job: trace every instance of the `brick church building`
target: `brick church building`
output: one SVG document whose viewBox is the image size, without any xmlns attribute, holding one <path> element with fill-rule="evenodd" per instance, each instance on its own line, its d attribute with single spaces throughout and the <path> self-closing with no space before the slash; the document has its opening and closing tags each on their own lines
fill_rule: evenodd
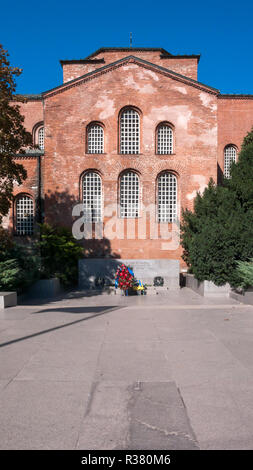
<svg viewBox="0 0 253 470">
<path fill-rule="evenodd" d="M 182 208 L 192 208 L 196 191 L 203 191 L 211 177 L 218 183 L 222 175 L 229 176 L 230 163 L 236 159 L 243 139 L 253 124 L 253 95 L 224 95 L 214 88 L 198 81 L 199 55 L 174 55 L 161 48 L 101 48 L 84 59 L 78 60 L 62 60 L 63 83 L 38 95 L 26 95 L 27 101 L 21 104 L 21 112 L 25 117 L 25 126 L 32 134 L 38 148 L 18 157 L 17 161 L 27 169 L 28 177 L 22 186 L 16 186 L 12 211 L 3 223 L 12 229 L 16 237 L 23 239 L 36 236 L 36 222 L 44 221 L 72 227 L 80 214 L 74 207 L 82 202 L 85 209 L 85 219 L 93 228 L 91 239 L 82 241 L 91 256 L 141 260 L 181 260 L 181 248 L 173 233 L 173 226 L 177 226 Z M 95 222 L 104 232 L 100 238 L 93 235 Z"/>
</svg>

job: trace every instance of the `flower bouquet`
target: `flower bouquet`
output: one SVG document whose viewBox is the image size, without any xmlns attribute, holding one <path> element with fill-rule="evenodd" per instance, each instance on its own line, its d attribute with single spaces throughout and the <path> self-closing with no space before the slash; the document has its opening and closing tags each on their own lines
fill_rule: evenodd
<svg viewBox="0 0 253 470">
<path fill-rule="evenodd" d="M 133 271 L 128 267 L 123 264 L 117 269 L 117 271 L 115 277 L 115 289 L 120 288 L 122 291 L 124 295 L 128 296 L 128 292 L 132 290 L 137 294 L 145 292 L 146 288 L 141 281 L 135 279 Z"/>
</svg>

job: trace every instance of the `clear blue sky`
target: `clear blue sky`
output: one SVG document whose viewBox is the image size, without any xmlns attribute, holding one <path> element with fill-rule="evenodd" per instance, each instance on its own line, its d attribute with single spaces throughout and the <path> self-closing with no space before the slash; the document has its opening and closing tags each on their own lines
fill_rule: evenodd
<svg viewBox="0 0 253 470">
<path fill-rule="evenodd" d="M 133 47 L 161 47 L 174 54 L 201 54 L 199 66 L 199 81 L 219 89 L 223 93 L 244 93 L 253 94 L 253 0 L 229 1 L 215 0 L 208 2 L 190 0 L 170 1 L 163 0 L 151 1 L 129 0 L 125 2 L 112 0 L 96 1 L 67 0 L 19 1 L 1 2 L 0 42 L 9 51 L 11 65 L 22 67 L 23 73 L 18 79 L 17 93 L 39 93 L 62 83 L 62 71 L 59 59 L 79 59 L 85 57 L 100 47 L 129 47 L 129 34 L 133 32 Z"/>
</svg>

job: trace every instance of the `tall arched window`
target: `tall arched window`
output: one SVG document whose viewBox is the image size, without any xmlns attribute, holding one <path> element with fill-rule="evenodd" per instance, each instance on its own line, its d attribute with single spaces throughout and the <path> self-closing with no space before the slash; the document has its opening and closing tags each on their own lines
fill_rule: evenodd
<svg viewBox="0 0 253 470">
<path fill-rule="evenodd" d="M 87 153 L 94 154 L 100 154 L 104 153 L 104 130 L 102 126 L 97 123 L 93 123 L 88 126 L 87 131 Z"/>
<path fill-rule="evenodd" d="M 84 222 L 98 222 L 102 221 L 102 183 L 101 178 L 98 173 L 91 171 L 84 174 L 82 181 L 83 196 L 84 216 Z"/>
<path fill-rule="evenodd" d="M 21 195 L 16 198 L 15 217 L 15 233 L 18 235 L 32 235 L 34 230 L 34 205 L 33 201 L 31 197 L 26 195 Z"/>
<path fill-rule="evenodd" d="M 131 171 L 126 171 L 121 175 L 120 180 L 120 195 L 119 199 L 120 205 L 120 218 L 135 218 L 139 217 L 139 213 L 140 211 L 139 207 L 140 197 L 140 190 L 139 177 L 135 172 Z"/>
<path fill-rule="evenodd" d="M 168 124 L 162 123 L 158 126 L 157 131 L 157 154 L 172 154 L 173 152 L 173 130 Z"/>
<path fill-rule="evenodd" d="M 33 129 L 33 140 L 35 145 L 39 145 L 38 146 L 40 150 L 44 150 L 44 126 L 43 122 L 40 122 L 35 125 Z"/>
<path fill-rule="evenodd" d="M 158 182 L 157 186 L 158 192 L 158 222 L 169 222 L 171 223 L 176 221 L 177 213 L 177 179 L 175 175 L 171 173 L 166 171 L 161 174 L 158 178 Z"/>
<path fill-rule="evenodd" d="M 44 150 L 44 127 L 41 127 L 38 131 L 38 144 L 40 149 L 43 150 Z"/>
<path fill-rule="evenodd" d="M 224 154 L 224 175 L 226 178 L 230 178 L 230 172 L 231 164 L 236 161 L 237 152 L 236 148 L 232 145 L 228 145 L 230 146 L 225 147 Z"/>
<path fill-rule="evenodd" d="M 135 109 L 131 108 L 126 108 L 121 112 L 120 117 L 120 154 L 140 154 L 140 117 L 138 113 Z"/>
</svg>

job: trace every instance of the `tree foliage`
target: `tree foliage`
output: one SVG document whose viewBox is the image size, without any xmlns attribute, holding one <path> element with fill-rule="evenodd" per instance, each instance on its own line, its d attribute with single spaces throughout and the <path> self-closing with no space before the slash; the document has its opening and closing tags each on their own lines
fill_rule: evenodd
<svg viewBox="0 0 253 470">
<path fill-rule="evenodd" d="M 0 227 L 0 291 L 17 290 L 18 293 L 22 293 L 34 282 L 40 278 L 40 258 L 29 249 L 25 247 L 15 244 L 8 231 Z"/>
<path fill-rule="evenodd" d="M 78 261 L 83 255 L 83 249 L 77 242 L 73 236 L 71 230 L 65 227 L 54 227 L 48 224 L 43 224 L 40 226 L 41 232 L 41 240 L 37 243 L 40 250 L 41 258 L 41 276 L 45 278 L 55 277 L 55 276 L 59 278 L 63 284 L 68 285 L 77 283 L 78 277 Z"/>
<path fill-rule="evenodd" d="M 183 248 L 183 258 L 191 271 L 199 281 L 210 280 L 219 286 L 228 282 L 233 286 L 238 286 L 241 282 L 240 273 L 237 268 L 237 261 L 248 261 L 253 255 L 253 131 L 246 136 L 237 163 L 233 164 L 231 170 L 231 178 L 225 181 L 224 186 L 216 186 L 211 179 L 202 195 L 198 194 L 194 200 L 194 211 L 184 210 L 181 227 L 181 244 Z"/>
<path fill-rule="evenodd" d="M 13 101 L 25 101 L 20 97 L 14 96 L 16 88 L 15 78 L 21 74 L 21 69 L 10 66 L 8 59 L 8 54 L 0 43 L 0 223 L 3 216 L 7 215 L 11 204 L 14 185 L 14 182 L 20 185 L 27 176 L 26 171 L 22 165 L 15 162 L 14 156 L 25 151 L 25 148 L 32 145 L 32 135 L 23 126 L 24 118 L 20 113 L 20 107 Z"/>
<path fill-rule="evenodd" d="M 240 279 L 240 287 L 246 288 L 251 287 L 253 286 L 253 259 L 249 260 L 251 261 L 238 261 L 237 265 L 237 269 L 238 275 Z"/>
</svg>

